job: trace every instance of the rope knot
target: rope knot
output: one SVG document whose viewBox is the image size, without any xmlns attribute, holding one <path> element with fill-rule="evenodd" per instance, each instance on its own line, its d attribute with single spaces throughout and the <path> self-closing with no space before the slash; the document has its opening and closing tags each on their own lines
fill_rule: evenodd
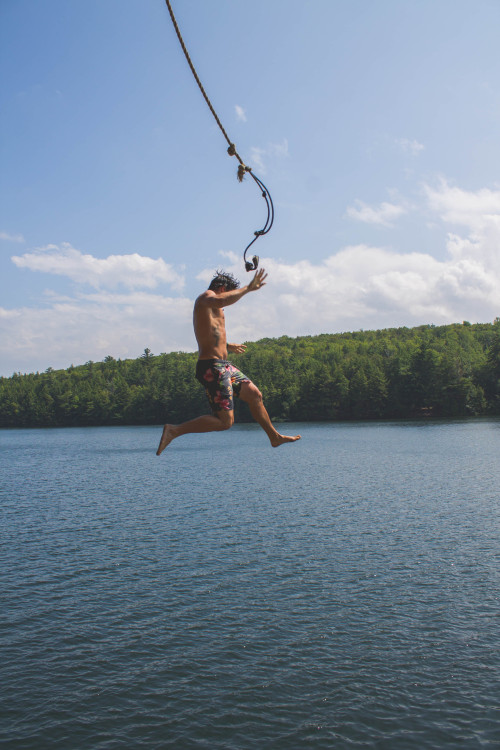
<svg viewBox="0 0 500 750">
<path fill-rule="evenodd" d="M 242 163 L 238 166 L 237 177 L 239 182 L 242 182 L 245 176 L 246 171 L 247 172 L 251 172 L 251 167 L 248 166 Z"/>
</svg>

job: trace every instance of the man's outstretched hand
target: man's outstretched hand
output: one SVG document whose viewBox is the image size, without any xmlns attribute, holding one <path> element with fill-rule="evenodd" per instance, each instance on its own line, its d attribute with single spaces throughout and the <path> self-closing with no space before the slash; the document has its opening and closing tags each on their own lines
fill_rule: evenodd
<svg viewBox="0 0 500 750">
<path fill-rule="evenodd" d="M 233 344 L 229 343 L 228 342 L 227 347 L 228 352 L 235 353 L 244 353 L 247 347 L 245 344 Z"/>
<path fill-rule="evenodd" d="M 267 274 L 263 268 L 257 271 L 251 281 L 248 285 L 248 292 L 259 290 L 265 283 L 265 279 L 267 278 Z"/>
</svg>

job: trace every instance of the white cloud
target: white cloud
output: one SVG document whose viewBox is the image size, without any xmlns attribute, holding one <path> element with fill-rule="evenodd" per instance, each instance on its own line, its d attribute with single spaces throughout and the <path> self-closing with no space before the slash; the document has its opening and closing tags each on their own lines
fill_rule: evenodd
<svg viewBox="0 0 500 750">
<path fill-rule="evenodd" d="M 401 205 L 398 205 L 386 202 L 382 202 L 379 206 L 371 206 L 360 200 L 355 201 L 356 206 L 351 206 L 347 208 L 346 213 L 348 217 L 361 222 L 389 227 L 393 226 L 394 221 L 407 212 L 407 209 Z"/>
<path fill-rule="evenodd" d="M 250 155 L 250 164 L 255 168 L 262 174 L 266 174 L 266 167 L 264 162 L 264 158 L 267 152 L 264 149 L 256 147 L 252 147 Z"/>
<path fill-rule="evenodd" d="M 162 258 L 154 259 L 137 254 L 123 255 L 111 255 L 103 259 L 97 258 L 89 254 L 83 254 L 68 243 L 64 243 L 60 246 L 50 245 L 19 256 L 13 256 L 12 260 L 18 267 L 36 271 L 64 276 L 79 284 L 88 284 L 95 288 L 115 288 L 120 285 L 130 289 L 137 288 L 154 288 L 162 281 L 177 289 L 183 286 L 183 278 L 168 264 Z"/>
<path fill-rule="evenodd" d="M 269 282 L 258 301 L 252 297 L 252 315 L 248 314 L 245 303 L 231 311 L 231 328 L 239 339 L 253 339 L 264 336 L 315 334 L 323 332 L 419 325 L 425 323 L 443 324 L 467 319 L 473 321 L 492 321 L 500 312 L 500 274 L 492 269 L 481 259 L 439 261 L 424 253 L 401 254 L 382 248 L 360 245 L 346 248 L 316 264 L 304 260 L 292 265 L 266 259 L 261 262 L 269 273 Z"/>
<path fill-rule="evenodd" d="M 450 186 L 446 180 L 442 179 L 437 187 L 424 186 L 424 193 L 432 210 L 440 215 L 443 221 L 468 227 L 473 230 L 482 230 L 491 222 L 496 223 L 500 218 L 500 190 L 483 189 L 473 192 Z"/>
<path fill-rule="evenodd" d="M 281 143 L 269 143 L 265 148 L 255 147 L 251 147 L 250 164 L 261 174 L 266 174 L 267 170 L 267 165 L 270 160 L 286 158 L 289 156 L 289 148 L 288 141 L 285 137 Z"/>
<path fill-rule="evenodd" d="M 447 235 L 444 259 L 437 259 L 421 248 L 409 254 L 367 244 L 349 245 L 336 252 L 326 248 L 324 259 L 317 262 L 305 259 L 291 264 L 274 258 L 263 258 L 260 263 L 269 273 L 268 282 L 262 290 L 245 297 L 227 311 L 228 335 L 232 341 L 255 340 L 264 336 L 297 335 L 364 329 L 471 321 L 492 321 L 500 312 L 500 193 L 491 190 L 467 191 L 451 187 L 444 180 L 436 187 L 424 186 L 425 205 L 419 208 L 455 231 Z M 0 358 L 3 374 L 79 364 L 89 359 L 98 360 L 109 354 L 117 357 L 138 356 L 147 346 L 155 353 L 174 350 L 196 350 L 192 328 L 192 299 L 166 297 L 146 291 L 115 293 L 97 292 L 62 298 L 54 295 L 38 308 L 0 309 Z M 225 269 L 234 273 L 245 284 L 252 278 L 242 270 L 241 257 L 234 253 L 223 253 Z M 197 277 L 207 285 L 213 274 L 213 268 L 201 271 Z M 465 230 L 460 233 L 455 230 L 460 221 Z"/>
<path fill-rule="evenodd" d="M 287 158 L 289 155 L 289 146 L 288 141 L 285 137 L 281 143 L 273 143 L 269 144 L 268 149 L 268 153 L 273 156 L 280 158 Z"/>
<path fill-rule="evenodd" d="M 247 120 L 246 113 L 243 107 L 239 106 L 240 105 L 235 105 L 235 109 L 236 115 L 237 120 L 241 122 L 246 122 Z"/>
<path fill-rule="evenodd" d="M 425 149 L 425 146 L 417 141 L 404 138 L 396 139 L 396 144 L 400 147 L 402 151 L 409 153 L 414 156 L 415 156 Z"/>
<path fill-rule="evenodd" d="M 424 192 L 431 210 L 438 214 L 444 224 L 463 226 L 469 232 L 465 236 L 452 231 L 447 238 L 447 250 L 450 256 L 465 275 L 475 279 L 485 274 L 491 284 L 496 285 L 496 298 L 500 297 L 500 190 L 482 189 L 475 191 L 467 191 L 450 185 L 442 179 L 438 187 L 424 186 Z M 466 277 L 464 283 L 469 282 Z"/>
<path fill-rule="evenodd" d="M 15 235 L 5 232 L 1 231 L 3 232 L 0 232 L 0 240 L 8 241 L 18 243 L 24 243 L 25 241 L 24 237 L 20 234 L 15 234 Z"/>
<path fill-rule="evenodd" d="M 109 354 L 118 358 L 137 357 L 147 347 L 157 354 L 163 351 L 182 350 L 194 351 L 196 345 L 192 330 L 192 301 L 185 298 L 168 298 L 146 292 L 121 294 L 98 293 L 73 297 L 52 297 L 46 306 L 39 308 L 22 307 L 15 310 L 0 309 L 0 328 L 2 375 L 8 375 L 15 371 L 42 371 L 48 367 L 63 368 L 90 360 L 99 361 Z"/>
<path fill-rule="evenodd" d="M 262 336 L 296 335 L 349 330 L 419 325 L 427 323 L 440 324 L 463 321 L 491 321 L 500 314 L 500 205 L 496 202 L 499 195 L 488 190 L 469 192 L 451 188 L 444 182 L 437 188 L 426 187 L 427 207 L 446 225 L 458 215 L 464 224 L 466 215 L 469 231 L 464 234 L 449 233 L 446 242 L 444 260 L 438 260 L 424 250 L 406 253 L 363 244 L 348 246 L 316 263 L 306 260 L 291 264 L 268 258 L 260 260 L 270 276 L 257 301 L 252 294 L 232 309 L 228 318 L 234 338 L 253 340 Z M 226 255 L 232 273 L 241 274 L 241 262 L 238 256 Z M 251 316 L 247 313 L 249 303 L 253 306 Z"/>
</svg>

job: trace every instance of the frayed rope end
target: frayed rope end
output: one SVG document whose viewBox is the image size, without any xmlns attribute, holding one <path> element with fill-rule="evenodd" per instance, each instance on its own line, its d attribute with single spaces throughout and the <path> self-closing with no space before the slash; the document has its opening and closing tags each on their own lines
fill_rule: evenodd
<svg viewBox="0 0 500 750">
<path fill-rule="evenodd" d="M 242 182 L 245 176 L 246 172 L 250 172 L 251 171 L 251 167 L 249 167 L 241 163 L 238 167 L 237 176 L 239 182 Z"/>
</svg>

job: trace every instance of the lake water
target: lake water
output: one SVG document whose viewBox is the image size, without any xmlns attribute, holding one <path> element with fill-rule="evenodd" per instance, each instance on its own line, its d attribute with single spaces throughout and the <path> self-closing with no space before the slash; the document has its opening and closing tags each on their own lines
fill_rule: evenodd
<svg viewBox="0 0 500 750">
<path fill-rule="evenodd" d="M 1 575 L 0 746 L 17 749 L 134 749 L 283 750 L 363 748 L 404 749 L 500 748 L 500 420 L 284 425 L 284 432 L 303 434 L 300 442 L 273 450 L 257 425 L 241 425 L 221 434 L 187 436 L 174 441 L 158 459 L 155 455 L 161 429 L 146 427 L 0 431 Z"/>
</svg>

